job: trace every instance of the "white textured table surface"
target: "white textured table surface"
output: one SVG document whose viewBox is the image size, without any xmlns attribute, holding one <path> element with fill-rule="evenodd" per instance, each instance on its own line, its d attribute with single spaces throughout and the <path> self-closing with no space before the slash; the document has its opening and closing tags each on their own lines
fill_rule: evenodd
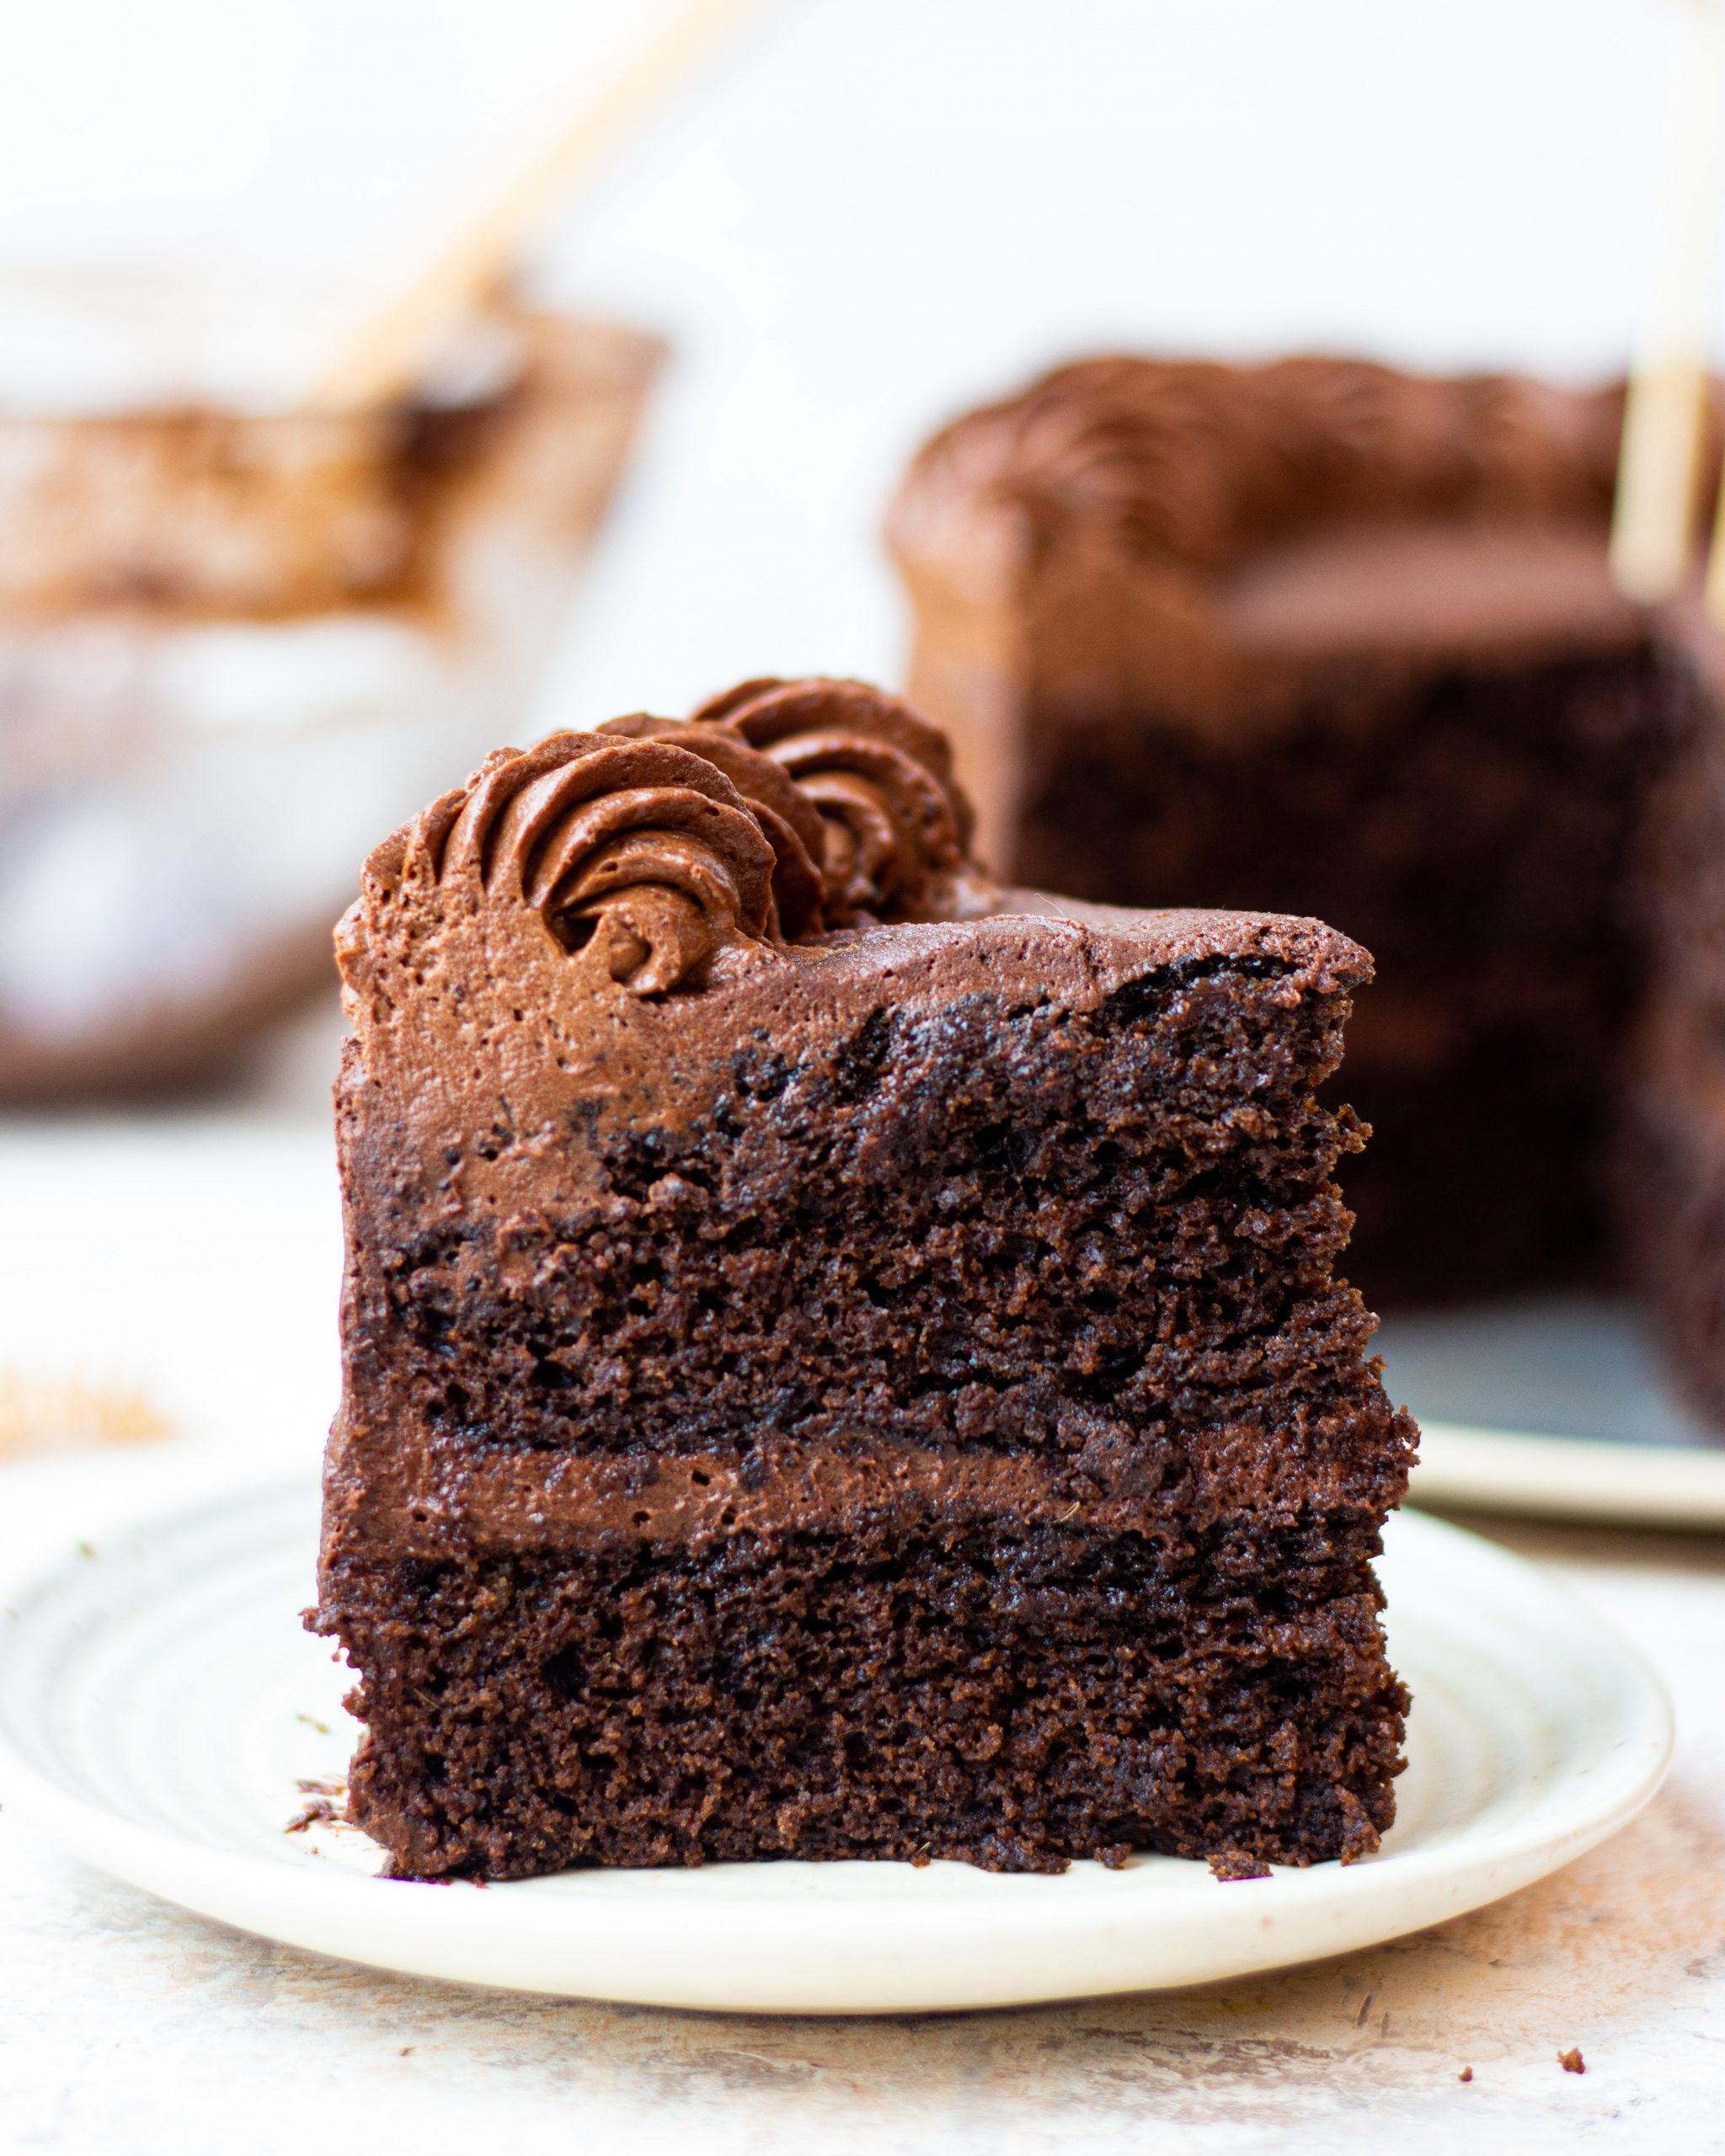
<svg viewBox="0 0 1725 2156">
<path fill-rule="evenodd" d="M 344 1967 L 222 1930 L 102 1879 L 0 1813 L 0 2148 L 174 2155 L 357 2148 L 373 2130 L 401 2149 L 799 2151 L 1280 2150 L 1379 2147 L 1518 2151 L 1590 2142 L 1637 2150 L 1725 2146 L 1725 1699 L 1717 1675 L 1725 1627 L 1725 1542 L 1514 1529 L 1505 1538 L 1553 1567 L 1651 1657 L 1676 1697 L 1681 1730 L 1675 1772 L 1651 1810 L 1615 1841 L 1537 1888 L 1418 1938 L 1273 1978 L 1188 1993 L 985 2016 L 841 2022 L 693 2016 L 447 1989 Z M 334 1219 L 327 1139 L 314 1123 L 211 1118 L 0 1134 L 0 1363 L 27 1375 L 73 1369 L 91 1382 L 144 1386 L 182 1434 L 152 1446 L 0 1465 L 0 1571 L 10 1577 L 135 1512 L 315 1454 L 334 1389 Z M 1586 2075 L 1564 2073 L 1556 2054 L 1579 2045 Z"/>
</svg>

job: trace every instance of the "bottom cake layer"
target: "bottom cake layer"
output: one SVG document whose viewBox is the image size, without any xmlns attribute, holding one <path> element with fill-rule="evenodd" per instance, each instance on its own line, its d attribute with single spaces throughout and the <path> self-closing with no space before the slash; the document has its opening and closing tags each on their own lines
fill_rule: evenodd
<svg viewBox="0 0 1725 2156">
<path fill-rule="evenodd" d="M 993 1870 L 1056 1870 L 1074 1857 L 1118 1862 L 1135 1848 L 1208 1859 L 1225 1874 L 1368 1854 L 1391 1821 L 1407 1696 L 1384 1658 L 1372 1523 L 1354 1516 L 1255 1538 L 1217 1529 L 1201 1549 L 1167 1556 L 1139 1535 L 996 1526 L 916 1538 L 897 1528 L 717 1539 L 685 1549 L 639 1543 L 578 1554 L 374 1564 L 350 1555 L 327 1572 L 317 1628 L 339 1636 L 362 1678 L 352 1705 L 369 1726 L 351 1775 L 350 1816 L 387 1849 L 397 1876 L 516 1878 L 590 1863 L 636 1866 L 770 1858 L 964 1859 Z"/>
</svg>

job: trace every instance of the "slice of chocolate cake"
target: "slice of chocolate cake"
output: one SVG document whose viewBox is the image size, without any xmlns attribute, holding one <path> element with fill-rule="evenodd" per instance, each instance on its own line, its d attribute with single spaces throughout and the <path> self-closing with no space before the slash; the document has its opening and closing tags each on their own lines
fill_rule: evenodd
<svg viewBox="0 0 1725 2156">
<path fill-rule="evenodd" d="M 1146 1849 L 1207 1858 L 1225 1873 L 1368 1853 L 1391 1818 L 1406 1695 L 1386 1662 L 1371 1561 L 1415 1444 L 1367 1357 L 1373 1319 L 1334 1270 L 1348 1226 L 1332 1177 L 1357 1126 L 1318 1102 L 1367 954 L 1319 922 L 1254 914 L 1119 912 L 990 886 L 973 864 L 943 740 L 901 704 L 854 682 L 750 683 L 687 723 L 637 718 L 504 752 L 374 852 L 339 942 L 353 1027 L 337 1107 L 348 1234 L 342 1403 L 328 1456 L 319 1614 L 360 1674 L 352 1811 L 402 1876 L 510 1878 L 584 1863 L 644 1865 L 776 1857 L 963 1858 L 997 1869 L 1043 1869 Z"/>
<path fill-rule="evenodd" d="M 985 856 L 1025 879 L 1114 904 L 1253 905 L 1321 916 L 1370 945 L 1379 975 L 1349 1033 L 1348 1090 L 1374 1139 L 1343 1181 L 1359 1219 L 1350 1265 L 1373 1301 L 1415 1302 L 1599 1279 L 1615 1267 L 1605 1189 L 1621 1056 L 1645 965 L 1634 894 L 1645 802 L 1680 741 L 1669 660 L 1654 622 L 1613 590 L 1605 549 L 1622 400 L 1508 378 L 1420 379 L 1360 362 L 1306 359 L 1254 369 L 1119 359 L 1068 366 L 1010 401 L 960 419 L 919 456 L 894 511 L 891 537 L 917 606 L 912 695 L 958 741 L 961 773 L 981 801 Z"/>
</svg>

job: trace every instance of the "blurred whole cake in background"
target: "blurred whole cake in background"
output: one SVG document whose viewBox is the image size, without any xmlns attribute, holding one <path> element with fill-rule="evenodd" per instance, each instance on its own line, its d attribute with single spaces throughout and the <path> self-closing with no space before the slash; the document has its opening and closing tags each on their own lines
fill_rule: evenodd
<svg viewBox="0 0 1725 2156">
<path fill-rule="evenodd" d="M 1623 404 L 1621 390 L 1580 393 L 1513 377 L 1419 378 L 1359 361 L 1300 358 L 1255 369 L 1117 357 L 1072 365 L 944 430 L 919 455 L 892 510 L 889 537 L 916 609 L 911 695 L 955 738 L 960 773 L 979 802 L 980 855 L 1003 874 L 1110 904 L 1257 906 L 1329 920 L 1374 949 L 1379 970 L 1351 1030 L 1347 1093 L 1375 1134 L 1345 1186 L 1359 1216 L 1351 1269 L 1370 1300 L 1407 1305 L 1634 1277 L 1651 1291 L 1691 1394 L 1725 1418 L 1725 750 L 1717 742 L 1708 634 L 1680 610 L 1639 610 L 1613 588 L 1605 552 Z"/>
<path fill-rule="evenodd" d="M 382 410 L 267 413 L 153 400 L 119 409 L 0 411 L 0 1099 L 42 1101 L 181 1084 L 216 1072 L 264 1025 L 334 981 L 329 937 L 369 840 L 516 725 L 564 620 L 574 583 L 619 477 L 661 349 L 629 330 L 500 307 L 472 331 L 435 387 Z"/>
</svg>

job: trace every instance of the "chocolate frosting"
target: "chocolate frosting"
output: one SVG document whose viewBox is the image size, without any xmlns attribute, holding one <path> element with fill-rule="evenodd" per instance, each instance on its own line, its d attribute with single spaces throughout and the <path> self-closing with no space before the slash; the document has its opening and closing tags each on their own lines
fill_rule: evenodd
<svg viewBox="0 0 1725 2156">
<path fill-rule="evenodd" d="M 792 942 L 821 932 L 826 894 L 820 864 L 824 859 L 825 825 L 814 804 L 781 767 L 722 728 L 701 728 L 642 713 L 611 720 L 597 729 L 601 736 L 664 741 L 706 760 L 725 776 L 744 797 L 774 853 L 773 894 L 780 934 Z"/>
<path fill-rule="evenodd" d="M 633 713 L 587 734 L 555 734 L 529 751 L 502 750 L 371 857 L 360 910 L 338 947 L 355 955 L 367 900 L 408 889 L 435 910 L 453 905 L 492 918 L 499 935 L 518 937 L 528 919 L 574 961 L 576 977 L 650 997 L 704 982 L 715 966 L 734 970 L 826 928 L 896 920 L 977 917 L 999 909 L 1000 895 L 966 855 L 971 815 L 953 781 L 946 743 L 897 700 L 861 682 L 748 683 L 685 723 Z"/>
<path fill-rule="evenodd" d="M 1224 571 L 1313 528 L 1392 520 L 1602 523 L 1609 513 L 1621 417 L 1621 390 L 1578 394 L 1509 376 L 1424 379 L 1363 361 L 1299 357 L 1258 369 L 1109 357 L 1061 367 L 1012 400 L 972 414 L 937 436 L 918 459 L 912 483 L 945 483 L 992 495 L 1022 510 L 1038 550 L 1055 546 L 1072 522 L 1106 527 L 1127 550 Z"/>
<path fill-rule="evenodd" d="M 692 716 L 696 725 L 734 736 L 781 766 L 820 813 L 824 833 L 821 852 L 829 925 L 846 927 L 882 920 L 966 918 L 993 910 L 994 898 L 968 858 L 975 821 L 969 802 L 954 779 L 949 744 L 900 700 L 859 680 L 809 677 L 793 680 L 762 678 L 747 681 L 702 705 Z"/>
<path fill-rule="evenodd" d="M 723 1054 L 724 1021 L 666 1028 L 646 1012 L 766 969 L 781 974 L 836 927 L 852 933 L 889 921 L 981 919 L 1012 905 L 962 851 L 970 822 L 942 739 L 895 699 L 858 682 L 748 683 L 686 722 L 634 713 L 590 734 L 556 734 L 530 750 L 498 750 L 468 779 L 373 851 L 362 873 L 360 897 L 337 931 L 337 953 L 360 1060 L 375 1083 L 401 1084 L 414 1123 L 459 1137 L 493 1114 L 499 1067 L 516 1104 L 542 1101 L 547 1127 L 563 1117 L 572 1073 L 581 1073 L 588 1097 L 619 1114 L 666 1113 L 668 1064 L 693 1070 Z"/>
<path fill-rule="evenodd" d="M 447 796 L 422 819 L 412 842 L 424 856 L 430 883 L 473 906 L 534 915 L 585 974 L 600 974 L 636 995 L 665 994 L 721 953 L 768 941 L 775 857 L 771 845 L 735 787 L 706 760 L 659 741 L 608 741 L 594 735 L 558 734 L 527 753 L 500 752 L 488 760 L 459 796 Z"/>
</svg>

